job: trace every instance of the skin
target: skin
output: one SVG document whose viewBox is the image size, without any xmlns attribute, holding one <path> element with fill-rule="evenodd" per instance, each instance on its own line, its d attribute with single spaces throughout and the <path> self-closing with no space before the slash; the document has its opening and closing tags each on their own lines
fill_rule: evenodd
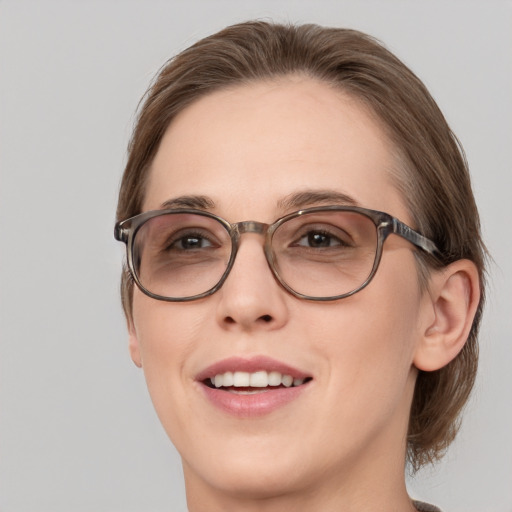
<svg viewBox="0 0 512 512">
<path fill-rule="evenodd" d="M 440 345 L 431 334 L 453 327 L 446 299 L 440 307 L 434 293 L 421 293 L 411 244 L 393 235 L 387 240 L 379 270 L 370 285 L 353 297 L 326 303 L 299 300 L 283 290 L 273 278 L 265 260 L 260 235 L 245 234 L 233 270 L 222 288 L 215 295 L 190 303 L 168 303 L 151 299 L 135 289 L 133 299 L 133 318 L 129 320 L 131 356 L 143 368 L 152 400 L 162 423 L 182 457 L 190 512 L 243 510 L 414 511 L 404 484 L 405 440 L 417 366 L 439 367 L 459 352 L 462 342 Z M 159 209 L 167 200 L 186 195 L 207 195 L 216 205 L 210 210 L 231 222 L 254 220 L 270 223 L 285 213 L 278 203 L 294 192 L 325 190 L 346 194 L 362 206 L 387 212 L 407 223 L 412 222 L 399 193 L 392 184 L 389 172 L 395 165 L 392 148 L 377 121 L 356 100 L 313 79 L 290 77 L 278 81 L 240 86 L 206 95 L 180 113 L 168 128 L 152 166 L 143 210 Z M 269 414 L 254 418 L 237 418 L 218 409 L 205 399 L 194 377 L 208 365 L 230 356 L 268 355 L 312 375 L 314 379 L 299 398 Z M 453 288 L 468 294 L 467 271 L 454 269 Z M 443 290 L 448 279 L 445 273 L 434 282 Z"/>
</svg>

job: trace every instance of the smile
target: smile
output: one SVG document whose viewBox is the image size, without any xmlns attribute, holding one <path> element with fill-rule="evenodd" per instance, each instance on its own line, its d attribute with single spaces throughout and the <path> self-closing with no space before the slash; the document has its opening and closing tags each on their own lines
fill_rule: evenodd
<svg viewBox="0 0 512 512">
<path fill-rule="evenodd" d="M 306 378 L 295 378 L 290 375 L 281 373 L 277 371 L 269 371 L 262 370 L 252 373 L 240 371 L 220 373 L 214 376 L 209 378 L 212 387 L 225 389 L 234 392 L 251 392 L 250 390 L 239 391 L 235 388 L 259 388 L 252 391 L 255 394 L 264 388 L 269 390 L 281 386 L 287 388 L 294 386 L 299 386 L 303 384 Z M 206 385 L 209 385 L 207 380 Z"/>
<path fill-rule="evenodd" d="M 267 414 L 288 404 L 299 397 L 313 379 L 307 374 L 273 359 L 262 356 L 248 359 L 238 358 L 231 358 L 215 364 L 201 372 L 196 379 L 201 384 L 201 388 L 208 401 L 221 410 L 235 416 L 242 417 L 249 417 Z"/>
</svg>

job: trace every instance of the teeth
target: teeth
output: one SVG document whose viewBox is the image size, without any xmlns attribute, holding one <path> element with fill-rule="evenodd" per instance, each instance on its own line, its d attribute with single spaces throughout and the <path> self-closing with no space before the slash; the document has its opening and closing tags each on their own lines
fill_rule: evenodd
<svg viewBox="0 0 512 512">
<path fill-rule="evenodd" d="M 282 385 L 286 387 L 299 386 L 303 384 L 305 379 L 301 378 L 294 378 L 290 375 L 285 374 L 275 371 L 268 372 L 266 371 L 259 371 L 251 373 L 238 371 L 232 372 L 229 371 L 222 374 L 218 374 L 210 378 L 211 383 L 217 388 L 224 387 L 243 387 L 264 388 L 270 386 L 276 387 Z"/>
<path fill-rule="evenodd" d="M 223 380 L 222 385 L 227 387 L 229 386 L 233 386 L 234 384 L 234 376 L 232 372 L 227 372 L 223 374 Z"/>
<path fill-rule="evenodd" d="M 289 387 L 292 386 L 294 378 L 289 375 L 283 375 L 282 379 L 282 383 L 285 387 Z"/>
<path fill-rule="evenodd" d="M 268 386 L 268 375 L 266 371 L 257 371 L 259 372 L 251 373 L 249 377 L 250 387 L 259 387 L 263 388 Z"/>
<path fill-rule="evenodd" d="M 276 371 L 271 371 L 273 372 L 268 373 L 268 385 L 273 386 L 278 386 L 281 384 L 282 374 Z"/>
<path fill-rule="evenodd" d="M 249 387 L 250 383 L 250 374 L 246 372 L 234 372 L 233 385 L 235 387 Z"/>
</svg>

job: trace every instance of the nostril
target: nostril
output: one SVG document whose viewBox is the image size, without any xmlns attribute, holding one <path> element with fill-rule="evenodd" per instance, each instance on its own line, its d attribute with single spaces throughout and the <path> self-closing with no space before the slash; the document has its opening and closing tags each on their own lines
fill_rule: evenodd
<svg viewBox="0 0 512 512">
<path fill-rule="evenodd" d="M 227 326 L 232 326 L 238 324 L 247 325 L 244 318 L 237 320 L 236 317 L 230 316 L 225 316 L 223 319 L 223 323 Z M 257 317 L 255 322 L 261 325 L 265 324 L 271 324 L 274 320 L 274 316 L 267 314 Z M 253 322 L 249 322 L 248 325 Z"/>
</svg>

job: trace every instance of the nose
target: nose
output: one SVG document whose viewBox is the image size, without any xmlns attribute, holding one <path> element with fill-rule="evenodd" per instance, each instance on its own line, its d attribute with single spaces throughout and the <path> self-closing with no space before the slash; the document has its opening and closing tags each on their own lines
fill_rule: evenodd
<svg viewBox="0 0 512 512">
<path fill-rule="evenodd" d="M 273 330 L 281 328 L 288 321 L 287 294 L 276 281 L 268 264 L 264 254 L 261 235 L 253 233 L 246 233 L 242 238 L 234 264 L 229 275 L 218 293 L 219 301 L 217 308 L 217 319 L 224 329 L 245 331 L 264 330 Z"/>
</svg>

